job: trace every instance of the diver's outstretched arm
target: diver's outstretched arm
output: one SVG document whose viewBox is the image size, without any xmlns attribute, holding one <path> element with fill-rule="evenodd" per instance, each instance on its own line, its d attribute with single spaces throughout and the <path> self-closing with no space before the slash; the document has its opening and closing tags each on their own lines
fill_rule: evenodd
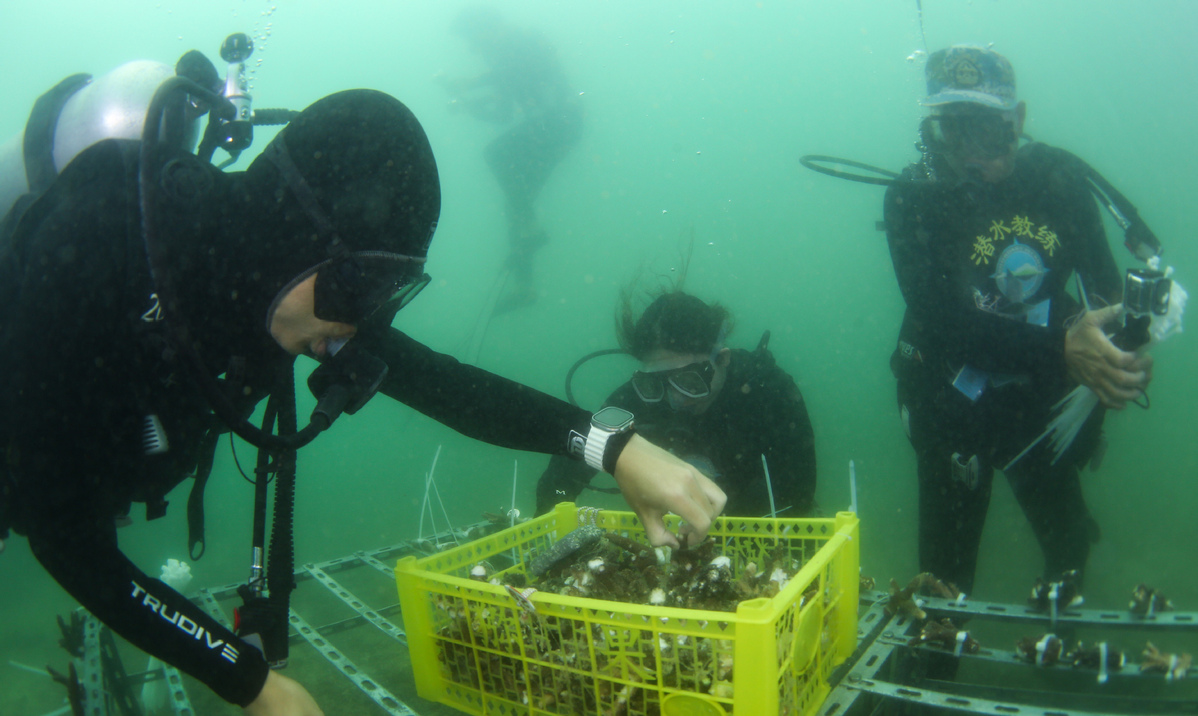
<svg viewBox="0 0 1198 716">
<path fill-rule="evenodd" d="M 382 385 L 381 392 L 470 437 L 503 447 L 555 455 L 567 455 L 571 434 L 587 435 L 591 413 L 541 392 L 434 351 L 393 328 L 375 340 L 363 334 L 354 340 L 365 340 L 367 349 L 384 359 L 393 368 Z M 663 516 L 671 512 L 680 516 L 688 523 L 682 530 L 691 544 L 701 540 L 727 501 L 723 491 L 689 464 L 634 435 L 617 458 L 615 476 L 626 501 L 644 523 L 647 535 L 654 545 L 677 545 L 677 539 L 665 528 Z"/>
<path fill-rule="evenodd" d="M 160 580 L 146 575 L 120 551 L 111 513 L 90 508 L 103 501 L 85 493 L 75 500 L 43 500 L 54 508 L 42 511 L 28 527 L 29 546 L 35 557 L 57 582 L 94 616 L 133 645 L 201 681 L 228 702 L 241 705 L 252 703 L 266 681 L 269 670 L 261 652 L 216 621 L 212 616 Z M 50 486 L 65 484 L 62 476 L 43 473 L 35 476 L 45 479 Z"/>
</svg>

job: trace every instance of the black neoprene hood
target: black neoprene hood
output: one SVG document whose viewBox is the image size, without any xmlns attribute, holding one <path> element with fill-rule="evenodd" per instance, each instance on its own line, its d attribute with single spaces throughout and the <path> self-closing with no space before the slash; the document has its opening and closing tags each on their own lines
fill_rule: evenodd
<svg viewBox="0 0 1198 716">
<path fill-rule="evenodd" d="M 322 262 L 351 253 L 384 252 L 425 259 L 440 212 L 439 180 L 433 153 L 421 125 L 409 109 L 390 95 L 372 90 L 350 90 L 330 95 L 311 105 L 278 134 L 244 174 L 237 221 L 227 223 L 223 232 L 237 258 L 239 290 L 246 291 L 244 306 L 261 320 L 281 290 Z M 301 181 L 287 175 L 278 156 L 282 153 Z"/>
</svg>

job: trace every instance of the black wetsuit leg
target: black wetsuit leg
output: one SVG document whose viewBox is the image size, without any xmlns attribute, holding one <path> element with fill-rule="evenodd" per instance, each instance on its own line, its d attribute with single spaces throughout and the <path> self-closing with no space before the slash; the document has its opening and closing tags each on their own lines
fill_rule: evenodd
<svg viewBox="0 0 1198 716">
<path fill-rule="evenodd" d="M 968 593 L 972 591 L 982 533 L 989 504 L 994 471 L 989 459 L 988 428 L 985 411 L 979 410 L 945 380 L 930 371 L 922 369 L 908 372 L 899 379 L 898 396 L 900 411 L 906 410 L 911 443 L 917 455 L 919 492 L 919 561 L 921 571 L 928 572 Z M 968 467 L 972 456 L 977 456 L 976 469 L 970 474 Z"/>
<path fill-rule="evenodd" d="M 1062 573 L 1069 570 L 1084 571 L 1092 543 L 1098 540 L 1099 529 L 1086 504 L 1082 490 L 1079 469 L 1088 461 L 1099 441 L 1105 411 L 1097 409 L 1079 433 L 1069 451 L 1053 466 L 1051 451 L 1042 445 L 1032 450 L 1006 473 L 1010 485 L 1038 541 L 1045 559 L 1044 578 L 1048 581 L 1058 580 Z M 1033 440 L 1049 419 L 1049 412 L 1046 408 L 1035 420 L 1026 421 L 1034 430 L 1017 431 L 1017 438 L 1005 441 L 1002 464 L 1009 462 L 1007 455 L 1016 455 Z"/>
<path fill-rule="evenodd" d="M 1059 465 L 1042 469 L 1013 468 L 1007 476 L 1016 497 L 1035 534 L 1045 559 L 1044 577 L 1050 581 L 1059 579 L 1062 573 L 1069 570 L 1084 571 L 1089 554 L 1092 537 L 1096 536 L 1096 525 L 1087 508 L 1082 492 L 1077 468 L 1072 465 Z"/>
<path fill-rule="evenodd" d="M 1055 389 L 1025 385 L 990 388 L 973 404 L 952 386 L 946 373 L 904 363 L 897 364 L 900 409 L 907 408 L 911 442 L 918 456 L 920 495 L 920 570 L 931 572 L 968 593 L 972 591 L 979 549 L 995 468 L 1000 469 L 1038 437 L 1051 418 L 1052 401 L 1043 399 L 1045 394 L 1058 394 L 1059 386 Z M 1046 442 L 1032 450 L 1005 474 L 1045 556 L 1045 579 L 1058 579 L 1063 571 L 1084 569 L 1091 545 L 1099 531 L 1084 502 L 1077 467 L 1089 459 L 1101 433 L 1102 411 L 1096 411 L 1066 454 L 1054 465 Z M 967 461 L 977 455 L 976 486 L 971 488 Z"/>
</svg>

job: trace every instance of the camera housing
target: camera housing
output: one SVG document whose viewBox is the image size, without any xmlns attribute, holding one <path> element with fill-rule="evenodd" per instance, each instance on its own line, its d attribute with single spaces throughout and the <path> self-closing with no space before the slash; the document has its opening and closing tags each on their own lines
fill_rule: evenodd
<svg viewBox="0 0 1198 716">
<path fill-rule="evenodd" d="M 1149 342 L 1149 329 L 1153 315 L 1164 316 L 1168 311 L 1172 281 L 1159 271 L 1133 268 L 1126 272 L 1123 306 L 1125 310 L 1124 325 L 1110 340 L 1123 351 L 1134 351 Z"/>
<path fill-rule="evenodd" d="M 1148 269 L 1127 269 L 1124 294 L 1124 308 L 1131 315 L 1167 315 L 1172 281 L 1161 272 Z"/>
</svg>

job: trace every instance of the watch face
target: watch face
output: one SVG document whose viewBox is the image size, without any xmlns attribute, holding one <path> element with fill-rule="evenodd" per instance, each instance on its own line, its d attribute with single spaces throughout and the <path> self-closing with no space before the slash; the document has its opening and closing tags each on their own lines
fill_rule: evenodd
<svg viewBox="0 0 1198 716">
<path fill-rule="evenodd" d="M 608 406 L 593 414 L 592 419 L 592 424 L 598 427 L 615 432 L 619 432 L 624 430 L 631 426 L 634 418 L 632 413 L 624 409 L 612 406 Z"/>
</svg>

